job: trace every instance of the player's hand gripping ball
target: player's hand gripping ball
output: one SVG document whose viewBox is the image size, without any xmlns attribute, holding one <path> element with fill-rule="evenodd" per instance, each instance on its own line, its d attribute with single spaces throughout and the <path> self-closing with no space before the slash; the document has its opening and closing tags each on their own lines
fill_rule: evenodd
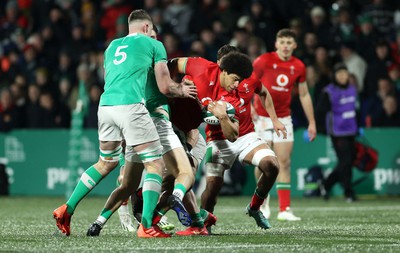
<svg viewBox="0 0 400 253">
<path fill-rule="evenodd" d="M 203 119 L 205 123 L 212 125 L 219 125 L 220 123 L 218 118 L 213 115 L 209 110 L 208 112 L 208 105 L 203 111 Z M 223 101 L 218 101 L 219 104 L 226 103 L 226 111 L 229 118 L 232 119 L 235 115 L 235 109 L 231 103 Z"/>
</svg>

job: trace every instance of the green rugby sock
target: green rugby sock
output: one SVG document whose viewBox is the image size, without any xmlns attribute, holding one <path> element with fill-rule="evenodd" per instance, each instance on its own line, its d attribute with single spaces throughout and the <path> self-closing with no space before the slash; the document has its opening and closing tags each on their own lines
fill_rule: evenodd
<svg viewBox="0 0 400 253">
<path fill-rule="evenodd" d="M 152 220 L 154 211 L 160 196 L 162 180 L 161 176 L 157 174 L 149 174 L 151 173 L 147 174 L 144 180 L 143 187 L 143 204 L 142 221 L 142 225 L 146 228 L 150 228 L 152 224 Z"/>
<path fill-rule="evenodd" d="M 67 211 L 69 214 L 73 214 L 76 208 L 76 207 L 83 198 L 101 181 L 103 177 L 102 176 L 94 167 L 95 166 L 91 166 L 82 174 L 80 179 L 70 197 L 66 203 L 68 208 L 67 207 Z"/>
</svg>

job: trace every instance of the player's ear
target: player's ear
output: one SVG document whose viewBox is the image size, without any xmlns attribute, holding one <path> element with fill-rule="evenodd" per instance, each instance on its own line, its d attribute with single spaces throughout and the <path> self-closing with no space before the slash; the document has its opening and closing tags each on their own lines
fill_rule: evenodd
<svg viewBox="0 0 400 253">
<path fill-rule="evenodd" d="M 298 45 L 297 44 L 295 41 L 294 44 L 293 49 L 296 49 Z"/>
</svg>

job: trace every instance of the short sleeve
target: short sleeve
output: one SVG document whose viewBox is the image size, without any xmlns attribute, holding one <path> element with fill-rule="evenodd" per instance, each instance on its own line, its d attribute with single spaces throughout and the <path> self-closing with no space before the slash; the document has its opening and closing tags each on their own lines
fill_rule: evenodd
<svg viewBox="0 0 400 253">
<path fill-rule="evenodd" d="M 154 40 L 154 64 L 158 62 L 162 61 L 166 62 L 167 60 L 167 54 L 164 46 L 161 42 Z"/>
<path fill-rule="evenodd" d="M 298 83 L 301 83 L 306 81 L 306 70 L 305 65 L 301 62 L 300 70 L 300 74 L 298 79 Z"/>
<path fill-rule="evenodd" d="M 261 55 L 254 60 L 253 65 L 253 72 L 259 80 L 262 77 L 264 69 L 264 64 L 263 55 Z"/>
<path fill-rule="evenodd" d="M 190 75 L 192 77 L 196 77 L 205 73 L 207 70 L 209 63 L 210 62 L 202 58 L 192 57 L 191 57 L 187 59 L 187 60 L 184 71 L 186 75 Z"/>
</svg>

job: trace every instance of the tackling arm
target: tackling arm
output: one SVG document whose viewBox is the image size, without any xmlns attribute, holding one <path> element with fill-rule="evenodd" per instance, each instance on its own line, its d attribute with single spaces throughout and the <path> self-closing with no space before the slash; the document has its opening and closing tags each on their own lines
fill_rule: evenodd
<svg viewBox="0 0 400 253">
<path fill-rule="evenodd" d="M 167 64 L 164 62 L 157 62 L 154 67 L 156 80 L 160 91 L 162 93 L 168 97 L 186 97 L 193 98 L 197 95 L 197 91 L 195 85 L 186 85 L 182 83 L 176 83 L 171 79 Z M 185 81 L 186 84 L 194 84 L 190 81 Z"/>
</svg>

